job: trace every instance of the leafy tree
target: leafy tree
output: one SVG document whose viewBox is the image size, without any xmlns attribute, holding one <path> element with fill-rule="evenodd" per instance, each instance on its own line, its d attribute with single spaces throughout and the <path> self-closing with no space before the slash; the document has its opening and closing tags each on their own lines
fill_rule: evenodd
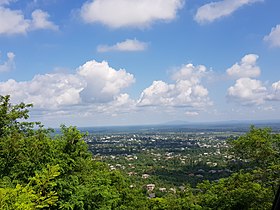
<svg viewBox="0 0 280 210">
<path fill-rule="evenodd" d="M 245 160 L 250 161 L 259 167 L 265 167 L 272 164 L 272 163 L 279 162 L 280 154 L 280 134 L 274 134 L 270 128 L 257 128 L 251 125 L 250 131 L 244 135 L 241 136 L 237 139 L 230 142 L 233 148 L 235 155 Z"/>
<path fill-rule="evenodd" d="M 34 210 L 36 205 L 34 201 L 35 201 L 37 197 L 34 193 L 32 189 L 28 186 L 23 187 L 22 185 L 18 184 L 13 188 L 10 187 L 0 188 L 0 209 L 11 210 Z"/>
<path fill-rule="evenodd" d="M 32 188 L 37 196 L 35 203 L 36 203 L 36 208 L 39 209 L 48 208 L 52 206 L 56 206 L 57 200 L 58 202 L 58 197 L 57 192 L 55 192 L 54 188 L 57 184 L 54 179 L 60 175 L 59 169 L 60 171 L 59 165 L 51 166 L 48 165 L 46 169 L 45 167 L 42 171 L 35 173 L 34 177 L 30 178 L 30 181 L 28 185 L 33 187 Z"/>
<path fill-rule="evenodd" d="M 248 166 L 254 170 L 253 173 L 256 179 L 263 183 L 272 187 L 275 194 L 277 190 L 280 182 L 280 133 L 273 133 L 270 128 L 257 128 L 252 125 L 249 132 L 235 140 L 231 140 L 230 143 L 232 145 L 232 149 L 236 157 L 244 161 L 248 162 L 247 169 Z"/>
<path fill-rule="evenodd" d="M 26 132 L 31 130 L 35 124 L 40 124 L 38 123 L 19 121 L 28 119 L 29 115 L 28 116 L 29 111 L 28 108 L 32 107 L 32 104 L 26 104 L 22 103 L 14 105 L 13 106 L 10 102 L 10 97 L 9 95 L 5 96 L 0 96 L 0 137 L 2 137 L 13 132 Z"/>
<path fill-rule="evenodd" d="M 94 161 L 82 134 L 76 127 L 71 127 L 61 126 L 61 134 L 54 137 L 50 134 L 52 130 L 46 129 L 39 123 L 27 122 L 28 116 L 28 108 L 32 107 L 23 103 L 16 105 L 11 105 L 9 96 L 0 96 L 0 209 L 110 209 L 141 209 L 145 204 L 146 198 L 141 194 L 134 190 L 130 190 L 127 180 L 118 172 L 110 172 L 106 164 Z"/>
<path fill-rule="evenodd" d="M 23 103 L 12 105 L 9 96 L 0 96 L 0 209 L 15 210 L 55 209 L 78 210 L 101 209 L 123 210 L 146 209 L 180 210 L 187 209 L 270 209 L 272 204 L 274 194 L 280 182 L 280 134 L 273 133 L 271 129 L 251 127 L 249 132 L 230 142 L 234 157 L 247 164 L 243 170 L 233 174 L 227 178 L 223 178 L 216 182 L 205 181 L 193 189 L 186 184 L 185 190 L 174 194 L 166 193 L 159 197 L 148 199 L 141 189 L 131 189 L 127 178 L 118 171 L 109 171 L 108 166 L 104 163 L 93 160 L 92 155 L 89 151 L 87 143 L 84 141 L 85 137 L 76 127 L 61 125 L 61 134 L 54 136 L 52 130 L 44 128 L 40 123 L 28 122 L 28 110 L 32 105 Z M 178 164 L 175 160 L 172 164 Z M 177 171 L 171 172 L 176 175 Z"/>
<path fill-rule="evenodd" d="M 274 195 L 280 183 L 279 146 L 280 135 L 272 132 L 272 130 L 268 128 L 258 128 L 251 126 L 250 131 L 236 139 L 230 141 L 235 158 L 240 160 L 246 163 L 244 169 L 238 172 L 233 174 L 229 177 L 220 179 L 217 183 L 207 181 L 197 186 L 201 191 L 197 195 L 200 200 L 199 204 L 206 209 L 271 209 Z"/>
<path fill-rule="evenodd" d="M 273 197 L 271 188 L 267 187 L 255 180 L 255 178 L 252 174 L 240 172 L 234 174 L 228 178 L 223 178 L 218 181 L 218 183 L 211 183 L 208 181 L 198 185 L 198 187 L 201 191 L 198 195 L 200 201 L 200 205 L 207 209 L 256 209 L 270 209 L 272 205 L 272 201 L 271 198 Z"/>
</svg>

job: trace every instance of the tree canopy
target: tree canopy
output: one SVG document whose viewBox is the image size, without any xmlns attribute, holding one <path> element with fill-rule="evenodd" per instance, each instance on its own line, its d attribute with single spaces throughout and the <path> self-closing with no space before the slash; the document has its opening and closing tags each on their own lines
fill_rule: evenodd
<svg viewBox="0 0 280 210">
<path fill-rule="evenodd" d="M 51 130 L 46 129 L 39 123 L 26 122 L 22 120 L 28 119 L 28 108 L 32 106 L 23 103 L 16 105 L 11 105 L 9 96 L 0 96 L 0 209 L 105 209 L 127 209 L 122 206 L 133 206 L 131 203 L 134 193 L 129 187 L 125 179 L 119 172 L 115 171 L 111 172 L 105 164 L 98 162 L 92 160 L 92 155 L 88 150 L 87 144 L 83 140 L 84 135 L 74 127 L 61 126 L 61 134 L 55 136 L 51 135 Z M 146 197 L 137 194 L 138 205 Z"/>
<path fill-rule="evenodd" d="M 250 131 L 236 139 L 229 140 L 232 154 L 242 164 L 239 171 L 226 178 L 221 179 L 215 182 L 205 181 L 192 188 L 186 183 L 184 192 L 148 199 L 144 191 L 129 187 L 128 179 L 118 171 L 110 171 L 106 164 L 93 160 L 87 144 L 84 140 L 85 134 L 81 133 L 76 127 L 61 125 L 61 134 L 54 135 L 51 129 L 45 129 L 39 122 L 28 122 L 30 104 L 21 103 L 16 105 L 10 104 L 10 96 L 0 96 L 0 209 L 15 210 L 52 209 L 132 209 L 238 209 L 271 209 L 272 201 L 280 182 L 280 135 L 267 128 L 261 128 L 251 127 Z"/>
</svg>

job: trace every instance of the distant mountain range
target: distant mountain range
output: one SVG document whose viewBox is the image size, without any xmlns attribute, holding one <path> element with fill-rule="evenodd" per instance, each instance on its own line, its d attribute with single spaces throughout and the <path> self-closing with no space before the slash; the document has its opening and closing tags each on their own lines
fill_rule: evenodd
<svg viewBox="0 0 280 210">
<path fill-rule="evenodd" d="M 161 125 L 226 125 L 224 124 L 228 125 L 233 124 L 233 125 L 238 124 L 247 124 L 251 125 L 264 124 L 271 124 L 280 123 L 280 119 L 278 120 L 233 120 L 225 121 L 201 122 L 193 122 L 178 120 L 166 122 L 162 124 L 158 124 Z"/>
<path fill-rule="evenodd" d="M 234 120 L 230 121 L 210 122 L 193 122 L 183 121 L 177 120 L 179 121 L 172 121 L 161 124 L 151 125 L 142 125 L 120 126 L 111 126 L 89 127 L 80 127 L 79 129 L 84 132 L 95 133 L 122 133 L 157 132 L 215 132 L 225 132 L 229 131 L 236 132 L 247 132 L 252 124 L 258 127 L 268 127 L 272 128 L 276 132 L 280 132 L 280 120 L 256 120 L 258 121 L 250 120 L 242 121 Z"/>
</svg>

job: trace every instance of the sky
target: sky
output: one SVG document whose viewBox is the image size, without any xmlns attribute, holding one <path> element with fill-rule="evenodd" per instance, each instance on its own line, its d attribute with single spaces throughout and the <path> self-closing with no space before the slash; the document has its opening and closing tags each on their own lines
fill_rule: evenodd
<svg viewBox="0 0 280 210">
<path fill-rule="evenodd" d="M 210 122 L 238 120 L 280 120 L 280 0 L 121 0 L 0 0 L 0 95 L 11 95 L 11 103 L 32 103 L 33 107 L 30 111 L 31 120 L 40 121 L 47 126 L 56 127 L 62 124 L 80 126 L 100 126 L 157 124 L 173 121 L 200 122 Z"/>
</svg>

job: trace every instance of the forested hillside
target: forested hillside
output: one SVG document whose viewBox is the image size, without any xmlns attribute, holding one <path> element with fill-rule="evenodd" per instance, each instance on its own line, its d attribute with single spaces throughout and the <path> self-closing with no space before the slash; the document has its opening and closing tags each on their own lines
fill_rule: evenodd
<svg viewBox="0 0 280 210">
<path fill-rule="evenodd" d="M 0 209 L 14 210 L 51 209 L 151 209 L 262 209 L 270 209 L 280 182 L 280 134 L 274 133 L 268 128 L 259 128 L 251 127 L 250 131 L 236 139 L 229 139 L 232 154 L 239 162 L 239 172 L 231 174 L 228 178 L 223 178 L 215 182 L 205 181 L 200 183 L 195 187 L 191 187 L 186 181 L 184 191 L 159 197 L 148 198 L 144 189 L 131 188 L 127 177 L 116 170 L 110 171 L 107 164 L 94 160 L 84 140 L 84 135 L 75 127 L 61 126 L 61 134 L 55 136 L 51 129 L 47 129 L 38 122 L 28 122 L 28 110 L 32 105 L 22 103 L 14 105 L 10 104 L 10 96 L 0 96 Z"/>
</svg>

